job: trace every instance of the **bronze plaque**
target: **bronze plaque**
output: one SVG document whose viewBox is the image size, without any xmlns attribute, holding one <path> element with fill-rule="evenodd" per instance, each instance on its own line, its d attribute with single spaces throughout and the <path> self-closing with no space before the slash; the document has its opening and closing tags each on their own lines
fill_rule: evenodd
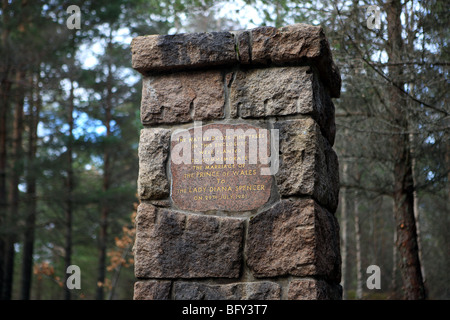
<svg viewBox="0 0 450 320">
<path fill-rule="evenodd" d="M 270 196 L 272 177 L 267 171 L 269 166 L 266 156 L 270 156 L 270 134 L 268 130 L 244 124 L 235 125 L 229 124 L 211 124 L 205 126 L 174 132 L 171 142 L 170 164 L 172 177 L 171 196 L 174 204 L 180 209 L 196 211 L 221 210 L 226 211 L 245 211 L 257 208 L 267 202 Z"/>
</svg>

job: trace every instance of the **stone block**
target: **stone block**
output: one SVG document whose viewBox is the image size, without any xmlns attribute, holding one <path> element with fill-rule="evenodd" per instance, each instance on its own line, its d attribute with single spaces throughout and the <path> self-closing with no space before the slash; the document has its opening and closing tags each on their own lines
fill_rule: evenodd
<svg viewBox="0 0 450 320">
<path fill-rule="evenodd" d="M 136 219 L 136 239 L 134 248 L 135 254 L 135 275 L 139 278 L 183 278 L 212 277 L 235 278 L 239 277 L 241 265 L 244 227 L 244 220 L 235 218 L 188 214 L 183 213 L 164 208 L 158 208 L 146 203 L 141 203 L 138 208 L 138 213 Z"/>
<path fill-rule="evenodd" d="M 244 31 L 240 31 L 235 34 L 236 41 L 236 45 L 238 52 L 239 62 L 242 64 L 250 64 L 251 62 L 251 48 L 250 33 L 249 29 Z"/>
<path fill-rule="evenodd" d="M 338 159 L 336 154 L 329 143 L 322 135 L 319 127 L 313 119 L 309 118 L 283 121 L 275 122 L 274 128 L 279 129 L 280 147 L 280 167 L 276 177 L 279 194 L 284 197 L 308 195 L 314 197 L 317 201 L 331 212 L 335 212 L 338 204 L 339 184 Z"/>
<path fill-rule="evenodd" d="M 282 67 L 278 68 L 271 68 L 253 69 L 238 71 L 230 89 L 230 102 L 232 115 L 238 115 L 243 118 L 272 116 L 281 115 L 292 115 L 302 113 L 310 113 L 314 106 L 312 86 L 312 74 L 309 67 Z"/>
<path fill-rule="evenodd" d="M 279 300 L 281 296 L 281 288 L 279 284 L 267 281 L 263 281 L 261 282 L 247 282 L 215 285 L 195 282 L 176 282 L 174 285 L 174 296 L 175 300 Z"/>
<path fill-rule="evenodd" d="M 295 279 L 290 282 L 288 292 L 288 300 L 342 300 L 342 287 L 338 284 L 330 284 L 323 280 L 307 279 Z"/>
<path fill-rule="evenodd" d="M 339 282 L 340 278 L 340 260 L 338 222 L 334 216 L 320 206 L 312 199 L 300 199 L 298 200 L 283 200 L 267 210 L 258 214 L 249 221 L 246 252 L 247 264 L 255 277 L 272 277 L 289 275 L 298 276 L 317 276 Z"/>
<path fill-rule="evenodd" d="M 147 128 L 141 130 L 139 148 L 138 154 L 139 156 L 138 194 L 141 199 L 161 199 L 167 197 L 169 194 L 169 183 L 166 174 L 165 167 L 169 151 L 171 131 L 166 129 L 158 128 Z"/>
<path fill-rule="evenodd" d="M 163 124 L 183 123 L 195 120 L 221 119 L 224 115 L 223 110 L 225 102 L 224 89 L 224 81 L 222 73 L 216 70 L 211 71 L 193 72 L 188 73 L 184 72 L 172 74 L 156 75 L 143 78 L 143 83 L 141 109 L 141 120 L 144 125 Z"/>
<path fill-rule="evenodd" d="M 257 64 L 266 64 L 273 63 L 277 65 L 282 65 L 291 62 L 311 62 L 317 67 L 322 80 L 327 86 L 332 97 L 340 97 L 341 81 L 340 74 L 338 68 L 333 62 L 332 55 L 328 41 L 325 36 L 323 29 L 319 26 L 314 26 L 300 23 L 283 27 L 278 29 L 273 27 L 261 27 L 250 30 L 251 34 L 251 55 L 252 63 Z"/>
<path fill-rule="evenodd" d="M 334 144 L 336 134 L 335 115 L 335 107 L 331 98 L 328 92 L 322 84 L 315 73 L 314 76 L 313 86 L 314 98 L 314 107 L 311 113 L 312 118 L 318 123 L 323 136 L 327 139 L 331 146 L 335 145 Z"/>
<path fill-rule="evenodd" d="M 248 64 L 263 65 L 272 63 L 276 65 L 284 65 L 306 63 L 316 66 L 322 81 L 328 88 L 331 97 L 340 97 L 341 81 L 339 70 L 333 61 L 329 44 L 321 27 L 304 24 L 295 24 L 278 29 L 273 27 L 261 27 L 250 30 L 235 32 L 236 36 L 230 32 L 195 33 L 188 34 L 139 36 L 133 39 L 131 44 L 132 58 L 132 67 L 143 74 L 147 75 L 163 71 L 183 71 L 189 69 L 234 66 L 240 63 L 244 65 Z"/>
<path fill-rule="evenodd" d="M 171 281 L 166 281 L 150 280 L 148 281 L 137 281 L 134 286 L 134 295 L 133 300 L 169 300 L 170 291 L 171 285 Z"/>
<path fill-rule="evenodd" d="M 211 32 L 209 33 L 198 33 L 167 35 L 157 35 L 139 36 L 134 38 L 131 43 L 132 59 L 132 67 L 144 75 L 167 70 L 173 71 L 215 66 L 223 66 L 236 64 L 238 60 L 235 48 L 235 42 L 233 34 L 228 32 Z"/>
<path fill-rule="evenodd" d="M 235 78 L 231 86 L 230 93 L 230 114 L 233 118 L 239 116 L 243 118 L 259 118 L 271 116 L 294 115 L 298 114 L 309 115 L 318 123 L 324 136 L 327 138 L 331 145 L 333 145 L 335 136 L 334 106 L 328 94 L 319 79 L 312 71 L 311 67 L 307 66 L 294 67 L 262 68 L 241 70 L 237 71 Z"/>
</svg>

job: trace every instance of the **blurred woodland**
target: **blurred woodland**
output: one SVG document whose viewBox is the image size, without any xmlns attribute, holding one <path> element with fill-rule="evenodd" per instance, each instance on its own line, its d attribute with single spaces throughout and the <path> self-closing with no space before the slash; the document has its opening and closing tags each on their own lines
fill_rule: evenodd
<svg viewBox="0 0 450 320">
<path fill-rule="evenodd" d="M 134 240 L 134 217 L 136 208 L 137 152 L 140 125 L 141 76 L 131 68 L 130 41 L 137 35 L 238 30 L 267 25 L 279 27 L 299 22 L 322 26 L 329 40 L 334 59 L 341 72 L 343 83 L 341 97 L 335 100 L 337 133 L 335 146 L 340 162 L 340 203 L 336 214 L 340 223 L 344 299 L 450 299 L 450 156 L 449 81 L 450 51 L 449 44 L 450 2 L 444 0 L 340 1 L 241 0 L 227 1 L 195 0 L 93 0 L 89 1 L 29 0 L 2 0 L 0 15 L 0 299 L 132 299 L 134 278 L 132 248 Z M 78 265 L 81 271 L 81 289 L 67 289 L 66 284 L 68 265 Z M 381 289 L 367 289 L 367 268 L 372 264 L 381 268 Z M 71 14 L 66 11 L 71 4 L 80 7 L 80 29 L 69 29 L 66 23 Z M 380 25 L 373 27 L 373 11 L 368 10 L 370 5 L 378 7 Z"/>
</svg>

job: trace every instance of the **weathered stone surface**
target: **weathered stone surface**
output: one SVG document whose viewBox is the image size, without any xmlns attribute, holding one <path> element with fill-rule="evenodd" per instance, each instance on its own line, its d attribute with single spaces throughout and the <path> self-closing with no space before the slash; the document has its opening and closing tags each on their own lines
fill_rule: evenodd
<svg viewBox="0 0 450 320">
<path fill-rule="evenodd" d="M 280 28 L 268 27 L 260 27 L 251 30 L 252 38 L 252 61 L 257 63 L 298 61 L 301 57 L 308 58 L 316 58 L 325 53 L 323 51 L 326 44 L 321 40 L 325 39 L 322 27 L 314 26 L 300 23 Z"/>
<path fill-rule="evenodd" d="M 238 115 L 243 118 L 272 116 L 277 115 L 290 115 L 302 113 L 311 113 L 314 107 L 312 81 L 313 74 L 310 71 L 310 67 L 282 67 L 278 68 L 251 69 L 243 71 L 237 71 L 236 77 L 232 84 L 230 91 L 231 116 Z"/>
<path fill-rule="evenodd" d="M 314 74 L 313 90 L 314 94 L 314 107 L 312 111 L 311 110 L 311 115 L 313 118 L 319 125 L 323 136 L 327 139 L 331 146 L 335 145 L 334 144 L 336 134 L 335 115 L 335 107 L 330 96 L 328 92 L 324 87 L 318 78 L 316 74 Z"/>
<path fill-rule="evenodd" d="M 156 207 L 170 207 L 172 205 L 171 201 L 167 199 L 162 199 L 164 200 L 153 200 L 149 202 Z"/>
<path fill-rule="evenodd" d="M 311 199 L 301 199 L 297 200 L 283 200 L 271 208 L 257 215 L 249 221 L 246 253 L 248 266 L 256 277 L 270 277 L 287 275 L 300 276 L 318 276 L 339 282 L 340 278 L 340 262 L 338 224 L 336 218 Z"/>
<path fill-rule="evenodd" d="M 174 298 L 177 300 L 279 300 L 281 296 L 281 288 L 279 284 L 267 281 L 260 282 L 248 282 L 219 285 L 215 285 L 193 282 L 176 282 L 174 285 Z"/>
<path fill-rule="evenodd" d="M 233 34 L 226 32 L 213 32 L 209 33 L 199 33 L 168 35 L 158 35 L 140 36 L 133 39 L 131 44 L 132 58 L 132 67 L 144 75 L 160 71 L 173 70 L 182 70 L 194 68 L 199 68 L 207 66 L 218 66 L 231 65 L 237 63 L 238 59 L 235 49 L 235 42 Z"/>
<path fill-rule="evenodd" d="M 163 281 L 153 280 L 151 281 L 137 281 L 134 286 L 134 295 L 133 300 L 169 300 L 170 289 L 171 285 L 171 281 Z"/>
<path fill-rule="evenodd" d="M 272 176 L 260 172 L 269 166 L 261 163 L 261 155 L 258 151 L 262 148 L 266 148 L 268 156 L 270 152 L 270 138 L 268 130 L 245 124 L 234 125 L 226 124 L 212 124 L 201 127 L 180 131 L 173 135 L 171 145 L 172 200 L 177 207 L 184 210 L 201 211 L 215 210 L 234 211 L 245 211 L 258 208 L 267 202 L 271 194 Z M 187 161 L 178 162 L 177 158 L 181 158 L 180 153 L 186 154 L 190 152 Z M 253 153 L 256 162 L 250 162 Z M 188 142 L 198 137 L 199 141 Z M 264 135 L 267 139 L 259 139 Z M 244 153 L 238 152 L 240 148 Z M 202 156 L 198 160 L 197 156 Z"/>
<path fill-rule="evenodd" d="M 242 64 L 250 64 L 251 62 L 251 46 L 250 35 L 250 31 L 246 30 L 247 31 L 240 31 L 235 34 L 236 42 L 237 42 L 236 46 L 238 51 L 239 62 Z"/>
<path fill-rule="evenodd" d="M 322 135 L 319 127 L 315 121 L 311 118 L 301 119 L 275 122 L 274 128 L 279 129 L 280 145 L 280 167 L 276 177 L 278 188 L 280 195 L 285 197 L 299 195 L 309 195 L 313 197 L 321 204 L 334 214 L 338 204 L 339 184 L 338 161 L 336 154 L 328 142 Z"/>
<path fill-rule="evenodd" d="M 238 278 L 240 272 L 244 226 L 243 219 L 189 214 L 182 213 L 163 208 L 158 208 L 146 203 L 140 203 L 136 220 L 135 263 L 135 275 L 139 278 L 180 278 L 213 277 Z"/>
<path fill-rule="evenodd" d="M 323 134 L 333 146 L 335 135 L 334 110 L 334 106 L 328 94 L 317 76 L 313 74 L 311 67 L 305 66 L 298 67 L 285 67 L 241 70 L 237 71 L 235 78 L 231 86 L 230 93 L 230 114 L 232 117 L 253 118 L 272 116 L 301 114 L 310 115 L 317 121 Z"/>
<path fill-rule="evenodd" d="M 338 284 L 330 284 L 323 280 L 307 279 L 295 279 L 290 282 L 288 292 L 288 299 L 291 300 L 342 300 L 342 287 Z"/>
<path fill-rule="evenodd" d="M 146 125 L 157 124 L 167 124 L 188 122 L 194 120 L 199 120 L 218 119 L 223 118 L 223 110 L 225 102 L 224 95 L 224 81 L 222 73 L 216 70 L 211 71 L 201 71 L 187 73 L 183 72 L 181 73 L 144 77 L 143 82 L 141 109 L 141 122 Z"/>
<path fill-rule="evenodd" d="M 190 34 L 141 36 L 134 38 L 131 44 L 132 58 L 132 67 L 145 75 L 161 71 L 177 71 L 195 68 L 202 68 L 214 66 L 231 66 L 239 63 L 246 64 L 261 64 L 274 63 L 278 65 L 307 62 L 313 64 L 317 67 L 323 82 L 329 90 L 331 97 L 340 97 L 341 81 L 339 70 L 333 61 L 329 44 L 321 27 L 304 24 L 296 24 L 277 29 L 273 27 L 262 27 L 236 33 L 236 42 L 233 34 L 229 32 L 195 33 Z"/>
<path fill-rule="evenodd" d="M 289 62 L 294 62 L 309 61 L 316 65 L 323 81 L 329 89 L 332 97 L 340 97 L 341 81 L 339 70 L 332 60 L 332 56 L 329 44 L 321 27 L 304 24 L 295 24 L 277 29 L 273 27 L 261 27 L 250 30 L 251 34 L 251 57 L 252 63 L 261 64 L 274 63 L 279 65 Z"/>
<path fill-rule="evenodd" d="M 165 166 L 168 155 L 171 131 L 166 129 L 157 128 L 147 129 L 141 129 L 139 148 L 139 164 L 138 187 L 138 194 L 141 199 L 160 199 L 169 196 L 169 183 L 166 174 Z"/>
</svg>

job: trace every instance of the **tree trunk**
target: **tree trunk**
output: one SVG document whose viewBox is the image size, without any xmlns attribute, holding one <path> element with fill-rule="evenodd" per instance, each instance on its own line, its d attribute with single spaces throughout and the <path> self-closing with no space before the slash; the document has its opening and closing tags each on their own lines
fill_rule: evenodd
<svg viewBox="0 0 450 320">
<path fill-rule="evenodd" d="M 109 209 L 108 203 L 107 196 L 109 190 L 110 180 L 110 158 L 108 150 L 108 138 L 111 134 L 110 127 L 110 120 L 106 122 L 106 144 L 104 156 L 104 166 L 103 187 L 103 191 L 105 198 L 102 204 L 100 222 L 99 255 L 99 270 L 98 279 L 97 296 L 97 300 L 104 300 L 104 287 L 106 272 L 106 261 L 107 233 Z M 110 110 L 108 106 L 106 109 L 106 118 L 109 119 L 111 118 Z"/>
<path fill-rule="evenodd" d="M 74 86 L 72 80 L 69 95 L 68 121 L 69 129 L 69 134 L 67 146 L 67 161 L 66 200 L 66 204 L 65 221 L 66 225 L 65 244 L 65 268 L 64 273 L 67 269 L 67 267 L 71 265 L 72 249 L 72 233 L 73 211 L 73 190 L 74 186 L 73 175 L 73 139 L 74 121 L 73 117 L 74 107 Z M 65 281 L 64 285 L 65 291 L 65 300 L 71 300 L 71 291 L 66 285 L 69 274 L 65 273 Z"/>
<path fill-rule="evenodd" d="M 425 275 L 425 269 L 423 263 L 423 254 L 421 242 L 420 221 L 420 215 L 419 200 L 416 188 L 417 184 L 414 172 L 415 172 L 415 162 L 416 162 L 414 157 L 413 155 L 412 162 L 412 171 L 414 187 L 413 196 L 413 206 L 414 214 L 416 225 L 417 243 L 418 247 L 418 254 L 421 268 L 421 272 L 424 284 L 425 284 L 426 280 Z M 413 150 L 410 151 L 413 152 Z"/>
<path fill-rule="evenodd" d="M 108 300 L 113 300 L 115 292 L 116 287 L 117 287 L 121 270 L 123 266 L 123 264 L 121 263 L 116 267 L 112 282 L 111 286 L 111 290 L 109 294 Z M 126 260 L 127 256 L 132 248 L 132 244 L 131 244 L 127 246 L 127 247 L 124 251 L 121 257 L 124 261 Z"/>
<path fill-rule="evenodd" d="M 447 193 L 446 210 L 447 208 L 446 212 L 450 212 L 450 145 L 448 142 L 446 145 L 445 162 L 446 162 L 447 182 L 447 186 L 446 184 L 447 191 Z M 450 137 L 450 135 L 446 132 L 445 134 L 444 132 L 444 137 L 446 137 L 447 138 L 443 140 L 445 141 L 449 141 Z"/>
<path fill-rule="evenodd" d="M 390 289 L 392 293 L 392 297 L 396 297 L 397 295 L 397 263 L 398 265 L 397 258 L 397 249 L 396 245 L 397 241 L 397 233 L 396 228 L 394 228 L 393 239 L 392 254 L 393 268 L 392 266 L 391 282 Z"/>
<path fill-rule="evenodd" d="M 5 234 L 6 230 L 5 225 L 6 225 L 7 207 L 7 190 L 6 186 L 7 154 L 7 130 L 6 128 L 8 112 L 10 90 L 11 86 L 11 82 L 7 80 L 8 72 L 5 72 L 1 82 L 0 95 L 0 147 L 0 299 L 2 298 L 4 278 L 6 244 L 5 240 L 6 240 Z"/>
<path fill-rule="evenodd" d="M 404 296 L 407 299 L 425 299 L 425 292 L 418 254 L 416 227 L 413 208 L 414 202 L 413 194 L 414 188 L 412 176 L 412 168 L 408 137 L 406 132 L 408 128 L 406 112 L 406 102 L 399 88 L 403 88 L 404 83 L 401 83 L 402 69 L 391 65 L 389 68 L 389 76 L 393 82 L 388 89 L 390 98 L 390 108 L 396 133 L 392 135 L 392 139 L 394 166 L 394 211 L 397 234 L 397 246 L 400 257 L 399 262 L 399 268 L 401 272 L 403 282 Z M 388 52 L 389 62 L 393 64 L 401 62 L 401 55 L 403 42 L 401 21 L 402 5 L 399 0 L 394 0 L 386 4 L 387 19 L 388 27 Z"/>
<path fill-rule="evenodd" d="M 7 47 L 7 40 L 9 36 L 8 21 L 8 0 L 2 0 L 2 13 L 3 24 L 1 36 L 2 43 L 2 47 L 5 52 L 2 52 L 1 73 L 0 96 L 0 300 L 3 299 L 3 290 L 5 262 L 6 246 L 5 230 L 7 211 L 7 192 L 6 181 L 7 159 L 7 129 L 6 129 L 9 105 L 9 101 L 11 85 L 11 81 L 9 80 L 10 68 L 10 64 Z"/>
<path fill-rule="evenodd" d="M 9 206 L 7 218 L 5 225 L 9 226 L 7 236 L 6 235 L 4 280 L 3 289 L 3 299 L 10 300 L 12 296 L 12 290 L 14 270 L 14 266 L 15 250 L 14 246 L 17 241 L 17 236 L 18 232 L 17 227 L 17 221 L 19 213 L 19 181 L 22 171 L 22 135 L 23 117 L 24 95 L 23 80 L 25 77 L 25 71 L 17 71 L 16 76 L 16 85 L 17 99 L 14 112 L 13 134 L 13 138 L 11 158 L 11 173 L 8 198 Z"/>
<path fill-rule="evenodd" d="M 105 197 L 102 203 L 100 222 L 99 253 L 99 258 L 97 292 L 96 300 L 104 300 L 104 286 L 106 275 L 107 234 L 109 210 L 110 211 L 108 200 L 108 193 L 110 186 L 110 152 L 109 139 L 111 135 L 112 107 L 112 68 L 111 61 L 108 60 L 107 64 L 108 71 L 106 84 L 107 88 L 105 108 L 105 120 L 106 134 L 104 154 L 103 191 Z M 107 51 L 106 54 L 111 54 L 112 38 L 112 33 L 110 33 Z"/>
<path fill-rule="evenodd" d="M 416 156 L 416 152 L 414 148 L 414 136 L 412 132 L 414 128 L 410 125 L 409 141 L 411 158 L 412 176 L 414 186 L 413 197 L 413 203 L 414 215 L 416 223 L 416 228 L 418 249 L 418 253 L 421 266 L 421 271 L 424 284 L 426 283 L 425 273 L 425 269 L 423 263 L 422 247 L 421 243 L 420 220 L 420 214 L 419 201 L 417 189 L 418 182 L 417 184 Z M 414 96 L 413 89 L 413 85 L 411 82 L 409 85 L 409 91 L 412 97 Z M 411 109 L 414 106 L 410 105 Z M 411 100 L 408 101 L 412 102 Z"/>
<path fill-rule="evenodd" d="M 26 182 L 27 188 L 26 192 L 27 210 L 27 214 L 25 222 L 25 226 L 22 269 L 21 292 L 21 300 L 30 300 L 30 295 L 32 280 L 33 257 L 35 236 L 35 224 L 37 211 L 36 204 L 36 163 L 35 165 L 37 146 L 37 127 L 38 127 L 41 104 L 39 86 L 39 75 L 36 80 L 31 79 L 30 88 L 35 88 L 30 92 L 29 131 L 27 159 L 28 163 Z"/>
<path fill-rule="evenodd" d="M 354 216 L 355 231 L 356 253 L 356 272 L 357 276 L 356 289 L 356 299 L 360 300 L 362 299 L 363 291 L 362 271 L 361 250 L 361 235 L 359 217 L 359 196 L 356 191 L 354 201 L 354 210 L 355 218 Z"/>
<path fill-rule="evenodd" d="M 347 234 L 348 221 L 347 216 L 347 192 L 346 187 L 342 187 L 340 192 L 341 196 L 340 204 L 341 208 L 341 219 L 340 223 L 341 229 L 341 245 L 342 267 L 342 276 L 341 285 L 343 289 L 343 300 L 347 300 L 347 281 L 346 281 L 348 258 L 347 250 L 348 246 L 347 239 L 348 241 Z M 348 170 L 348 164 L 345 160 L 343 163 L 343 169 L 342 182 L 347 184 Z"/>
</svg>

